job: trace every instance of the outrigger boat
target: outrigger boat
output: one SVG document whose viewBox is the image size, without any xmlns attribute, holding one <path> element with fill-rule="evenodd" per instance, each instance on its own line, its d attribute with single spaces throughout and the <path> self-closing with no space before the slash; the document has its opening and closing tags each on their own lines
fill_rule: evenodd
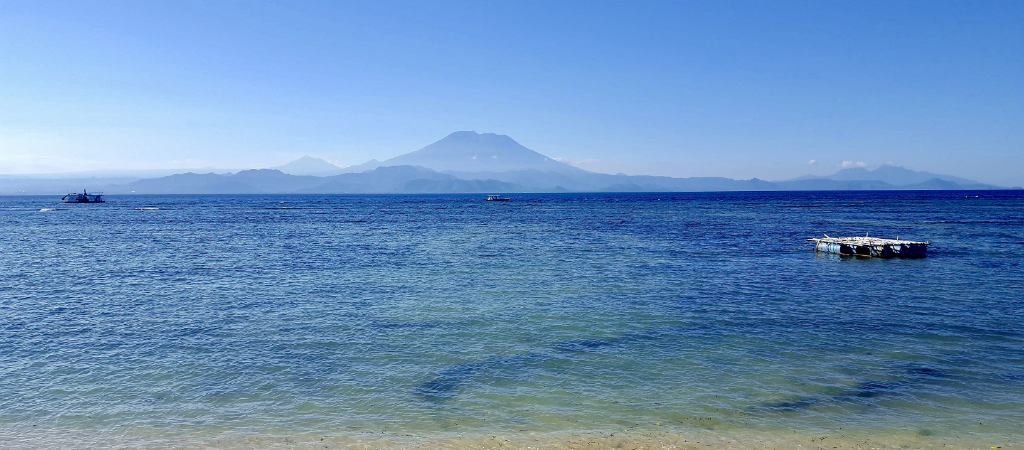
<svg viewBox="0 0 1024 450">
<path fill-rule="evenodd" d="M 61 203 L 105 203 L 102 193 L 96 194 L 88 194 L 84 188 L 82 193 L 70 193 L 61 198 Z"/>
<path fill-rule="evenodd" d="M 507 197 L 503 198 L 499 195 L 488 195 L 487 197 L 487 201 L 509 201 L 512 199 Z"/>
</svg>

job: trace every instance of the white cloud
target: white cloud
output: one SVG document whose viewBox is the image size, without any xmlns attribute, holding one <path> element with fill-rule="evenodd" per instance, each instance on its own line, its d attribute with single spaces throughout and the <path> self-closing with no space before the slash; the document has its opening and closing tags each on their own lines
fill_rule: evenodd
<svg viewBox="0 0 1024 450">
<path fill-rule="evenodd" d="M 810 159 L 807 164 L 813 166 L 818 164 L 818 162 L 814 159 Z"/>
<path fill-rule="evenodd" d="M 867 163 L 862 162 L 844 161 L 843 161 L 841 165 L 844 168 L 855 168 L 866 167 Z"/>
<path fill-rule="evenodd" d="M 496 156 L 498 155 L 494 155 L 490 158 L 495 159 L 499 158 Z"/>
</svg>

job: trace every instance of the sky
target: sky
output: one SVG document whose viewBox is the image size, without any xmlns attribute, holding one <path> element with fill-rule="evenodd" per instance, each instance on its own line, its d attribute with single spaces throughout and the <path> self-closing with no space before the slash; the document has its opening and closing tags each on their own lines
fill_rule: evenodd
<svg viewBox="0 0 1024 450">
<path fill-rule="evenodd" d="M 826 175 L 843 168 L 889 164 L 1008 186 L 1024 186 L 1024 1 L 1007 1 L 618 1 L 277 1 L 6 1 L 0 2 L 0 175 L 104 169 L 264 168 L 309 155 L 345 166 L 412 152 L 461 129 L 504 134 L 545 155 L 598 172 L 679 176 L 716 176 L 781 180 L 809 174 Z"/>
</svg>

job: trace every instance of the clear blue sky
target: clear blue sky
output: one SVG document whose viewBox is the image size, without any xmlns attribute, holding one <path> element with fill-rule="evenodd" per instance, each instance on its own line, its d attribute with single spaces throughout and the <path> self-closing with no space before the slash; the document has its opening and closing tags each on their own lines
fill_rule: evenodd
<svg viewBox="0 0 1024 450">
<path fill-rule="evenodd" d="M 887 163 L 1006 185 L 1024 185 L 1024 1 L 754 1 L 592 2 L 524 1 L 409 2 L 197 1 L 6 1 L 0 5 L 0 173 L 34 173 L 106 168 L 249 168 L 279 165 L 307 153 L 345 166 L 413 151 L 460 129 L 506 134 L 536 151 L 599 171 L 689 176 L 777 179 L 834 172 L 842 165 Z"/>
</svg>

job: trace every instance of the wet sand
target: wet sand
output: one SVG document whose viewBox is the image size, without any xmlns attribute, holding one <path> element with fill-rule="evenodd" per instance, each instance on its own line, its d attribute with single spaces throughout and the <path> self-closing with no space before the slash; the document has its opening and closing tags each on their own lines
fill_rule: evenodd
<svg viewBox="0 0 1024 450">
<path fill-rule="evenodd" d="M 119 434 L 31 428 L 0 429 L 0 449 L 82 449 L 91 448 L 144 449 L 349 449 L 353 450 L 418 449 L 461 450 L 466 449 L 656 449 L 701 450 L 713 449 L 806 450 L 850 449 L 874 450 L 889 449 L 1024 449 L 1024 441 L 1007 441 L 1011 438 L 991 435 L 925 436 L 910 432 L 867 434 L 824 433 L 814 434 L 781 431 L 770 433 L 732 433 L 728 435 L 710 432 L 681 433 L 652 430 L 621 430 L 616 432 L 554 433 L 533 433 L 525 431 L 512 435 L 500 434 L 452 433 L 428 436 L 412 434 L 370 431 L 321 436 L 258 435 L 230 431 L 213 436 L 145 437 Z"/>
</svg>

